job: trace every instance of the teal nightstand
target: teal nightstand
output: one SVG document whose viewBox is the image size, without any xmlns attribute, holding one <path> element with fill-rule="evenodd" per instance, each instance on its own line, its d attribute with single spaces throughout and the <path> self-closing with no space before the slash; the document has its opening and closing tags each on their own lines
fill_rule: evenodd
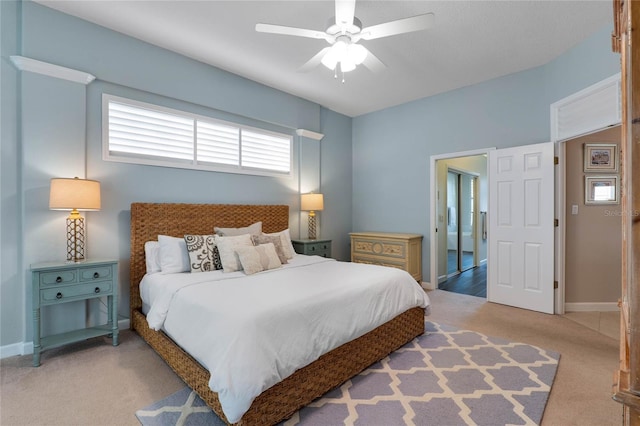
<svg viewBox="0 0 640 426">
<path fill-rule="evenodd" d="M 114 260 L 88 260 L 83 262 L 73 263 L 55 262 L 32 264 L 33 312 L 33 367 L 40 366 L 40 353 L 45 349 L 104 335 L 112 335 L 113 346 L 118 346 L 117 300 L 118 278 L 118 262 Z M 75 301 L 106 297 L 108 298 L 108 320 L 106 324 L 43 337 L 41 337 L 41 323 L 40 310 L 42 306 L 55 305 Z"/>
<path fill-rule="evenodd" d="M 299 240 L 292 240 L 292 242 L 294 249 L 298 254 L 311 255 L 316 255 L 324 257 L 331 257 L 331 239 L 317 239 L 313 240 L 305 239 L 301 239 Z"/>
</svg>

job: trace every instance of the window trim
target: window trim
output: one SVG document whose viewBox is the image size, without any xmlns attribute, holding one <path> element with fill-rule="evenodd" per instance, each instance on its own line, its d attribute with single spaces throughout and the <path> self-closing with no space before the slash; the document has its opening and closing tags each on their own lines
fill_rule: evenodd
<svg viewBox="0 0 640 426">
<path fill-rule="evenodd" d="M 261 176 L 285 178 L 292 178 L 294 174 L 294 138 L 293 134 L 283 133 L 203 115 L 113 95 L 102 93 L 102 157 L 104 161 L 108 161 L 133 164 L 217 172 Z M 168 114 L 176 115 L 193 121 L 193 160 L 188 160 L 173 158 L 162 158 L 128 153 L 112 154 L 109 148 L 109 102 L 114 102 Z M 214 164 L 197 160 L 198 145 L 197 140 L 197 125 L 198 121 L 239 128 L 240 138 L 238 165 Z M 242 133 L 245 129 L 256 133 L 283 138 L 289 138 L 289 172 L 242 166 Z"/>
</svg>

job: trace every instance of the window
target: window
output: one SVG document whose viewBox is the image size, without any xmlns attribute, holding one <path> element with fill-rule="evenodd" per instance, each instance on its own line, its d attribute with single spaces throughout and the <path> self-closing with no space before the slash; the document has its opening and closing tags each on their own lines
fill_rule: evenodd
<svg viewBox="0 0 640 426">
<path fill-rule="evenodd" d="M 202 116 L 108 95 L 103 95 L 103 141 L 104 159 L 108 160 L 144 164 L 249 174 L 277 176 L 287 176 L 291 175 L 292 149 L 292 136 Z"/>
</svg>

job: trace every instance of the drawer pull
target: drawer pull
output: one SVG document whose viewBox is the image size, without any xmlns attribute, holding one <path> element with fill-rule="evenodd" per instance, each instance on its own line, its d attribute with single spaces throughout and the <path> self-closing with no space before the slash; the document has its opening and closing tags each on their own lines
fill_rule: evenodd
<svg viewBox="0 0 640 426">
<path fill-rule="evenodd" d="M 311 249 L 313 251 L 315 251 L 316 247 L 315 249 L 315 246 L 312 246 Z"/>
<path fill-rule="evenodd" d="M 56 295 L 56 299 L 62 299 L 63 296 L 61 292 L 58 292 Z"/>
<path fill-rule="evenodd" d="M 55 281 L 57 282 L 55 283 L 61 283 L 62 281 L 62 277 L 58 276 Z"/>
<path fill-rule="evenodd" d="M 101 291 L 99 287 L 96 287 L 94 290 L 95 293 L 100 293 L 100 291 Z"/>
<path fill-rule="evenodd" d="M 96 279 L 100 277 L 98 276 L 100 276 L 98 272 L 96 272 L 93 274 L 93 278 Z"/>
</svg>

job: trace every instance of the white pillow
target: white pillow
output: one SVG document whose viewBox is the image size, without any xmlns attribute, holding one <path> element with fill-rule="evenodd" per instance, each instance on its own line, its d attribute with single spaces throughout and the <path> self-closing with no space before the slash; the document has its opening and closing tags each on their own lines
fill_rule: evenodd
<svg viewBox="0 0 640 426">
<path fill-rule="evenodd" d="M 160 255 L 160 245 L 158 241 L 149 241 L 145 243 L 144 250 L 145 250 L 146 274 L 152 274 L 156 273 L 161 272 Z"/>
<path fill-rule="evenodd" d="M 214 227 L 215 234 L 222 236 L 235 236 L 247 234 L 255 235 L 259 235 L 262 231 L 262 223 L 263 222 L 259 221 L 247 227 L 237 228 L 224 228 Z"/>
<path fill-rule="evenodd" d="M 218 248 L 224 272 L 233 272 L 242 270 L 242 265 L 235 250 L 244 247 L 253 247 L 253 245 L 250 234 L 243 234 L 245 235 L 223 237 L 223 236 L 215 235 L 215 242 Z"/>
<path fill-rule="evenodd" d="M 243 269 L 247 275 L 281 267 L 282 265 L 277 254 L 273 242 L 256 246 L 248 247 L 240 247 L 235 249 Z"/>
<path fill-rule="evenodd" d="M 284 253 L 287 259 L 292 259 L 296 254 L 292 244 L 289 229 L 274 233 L 268 233 L 264 235 L 273 236 L 280 236 L 283 248 Z"/>
<path fill-rule="evenodd" d="M 167 273 L 190 272 L 190 264 L 188 252 L 184 238 L 179 238 L 163 235 L 159 235 L 158 240 L 160 247 L 160 264 L 162 273 Z"/>
</svg>

